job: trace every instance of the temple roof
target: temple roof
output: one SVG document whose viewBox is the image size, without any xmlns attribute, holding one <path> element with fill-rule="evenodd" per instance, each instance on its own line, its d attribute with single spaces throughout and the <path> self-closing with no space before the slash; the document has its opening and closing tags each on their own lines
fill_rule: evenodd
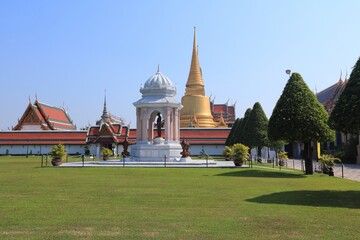
<svg viewBox="0 0 360 240">
<path fill-rule="evenodd" d="M 346 76 L 344 82 L 340 77 L 339 81 L 336 83 L 323 90 L 316 94 L 316 96 L 318 100 L 325 108 L 330 114 L 335 105 L 338 99 L 345 87 L 348 81 Z"/>
<path fill-rule="evenodd" d="M 100 130 L 98 126 L 85 131 L 6 131 L 0 132 L 0 146 L 3 145 L 52 145 L 60 143 L 67 145 L 84 145 L 87 143 L 95 143 L 101 141 L 102 143 L 109 142 L 113 142 L 120 143 L 124 141 L 127 136 L 131 144 L 136 143 L 136 129 L 129 129 L 124 125 L 119 132 L 118 128 L 114 129 L 117 133 L 115 137 L 107 135 L 100 137 Z M 214 145 L 220 145 L 224 144 L 231 129 L 227 128 L 180 128 L 180 138 L 187 140 L 190 144 L 199 145 L 203 144 Z"/>
<path fill-rule="evenodd" d="M 118 143 L 122 142 L 128 137 L 129 133 L 129 129 L 127 126 L 123 126 L 120 124 L 102 123 L 101 125 L 93 126 L 91 126 L 88 130 L 88 132 L 86 142 L 89 143 Z"/>
<path fill-rule="evenodd" d="M 40 102 L 36 99 L 33 105 L 29 101 L 29 104 L 18 123 L 12 130 L 23 130 L 24 126 L 29 125 L 37 125 L 43 130 L 75 130 L 76 128 L 72 122 L 68 114 L 63 107 L 56 107 Z"/>
<path fill-rule="evenodd" d="M 184 139 L 190 143 L 190 144 L 197 145 L 224 145 L 227 138 L 231 129 L 232 128 L 180 128 L 180 139 Z M 136 129 L 131 129 L 128 138 L 130 143 L 135 143 L 136 141 Z M 154 129 L 154 134 L 155 136 L 156 132 Z M 164 131 L 163 128 L 162 131 Z M 161 133 L 164 134 L 164 132 Z"/>
<path fill-rule="evenodd" d="M 86 137 L 87 131 L 6 131 L 4 132 L 0 132 L 0 145 L 25 145 L 29 144 L 38 145 L 49 145 L 62 143 L 68 145 L 82 145 L 86 144 Z"/>
</svg>

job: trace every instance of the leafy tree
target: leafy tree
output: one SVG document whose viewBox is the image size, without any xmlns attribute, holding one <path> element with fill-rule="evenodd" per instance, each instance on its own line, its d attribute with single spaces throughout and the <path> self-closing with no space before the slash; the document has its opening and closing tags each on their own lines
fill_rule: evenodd
<svg viewBox="0 0 360 240">
<path fill-rule="evenodd" d="M 237 132 L 236 137 L 235 143 L 243 143 L 244 145 L 244 136 L 246 132 L 245 126 L 248 121 L 251 114 L 252 109 L 250 108 L 249 108 L 245 111 L 244 116 L 239 126 L 239 128 Z"/>
<path fill-rule="evenodd" d="M 234 124 L 231 129 L 225 143 L 226 146 L 230 146 L 234 144 L 234 139 L 237 128 L 238 129 L 241 119 L 239 118 L 237 118 L 234 123 Z"/>
<path fill-rule="evenodd" d="M 283 140 L 289 142 L 304 142 L 305 174 L 313 174 L 313 168 L 311 158 L 311 141 L 318 141 L 322 142 L 334 140 L 334 131 L 332 131 L 327 123 L 328 121 L 328 114 L 322 105 L 318 101 L 306 84 L 299 73 L 293 73 L 287 83 L 274 109 L 269 121 L 268 135 L 271 141 Z"/>
<path fill-rule="evenodd" d="M 253 107 L 252 109 L 249 117 L 244 128 L 247 131 L 244 131 L 244 136 L 243 143 L 251 148 L 257 147 L 258 149 L 258 156 L 261 156 L 261 148 L 267 145 L 268 143 L 268 138 L 267 134 L 268 130 L 268 120 L 264 111 L 260 103 L 256 102 Z"/>
<path fill-rule="evenodd" d="M 329 122 L 332 127 L 337 130 L 345 133 L 358 134 L 360 133 L 360 56 L 350 75 L 348 82 L 338 100 L 330 116 Z"/>
</svg>

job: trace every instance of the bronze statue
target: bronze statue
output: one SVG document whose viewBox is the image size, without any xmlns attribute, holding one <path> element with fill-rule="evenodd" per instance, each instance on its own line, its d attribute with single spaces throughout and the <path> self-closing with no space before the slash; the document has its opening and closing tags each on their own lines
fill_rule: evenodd
<svg viewBox="0 0 360 240">
<path fill-rule="evenodd" d="M 130 155 L 130 153 L 128 151 L 129 141 L 128 143 L 128 138 L 126 137 L 123 143 L 123 152 L 121 153 L 122 155 L 122 157 L 129 157 Z"/>
<path fill-rule="evenodd" d="M 179 154 L 183 155 L 181 156 L 185 158 L 190 156 L 189 148 L 190 144 L 186 141 L 183 139 L 181 143 L 182 149 L 183 151 Z"/>
<path fill-rule="evenodd" d="M 160 113 L 157 113 L 157 137 L 161 137 L 162 120 Z"/>
</svg>

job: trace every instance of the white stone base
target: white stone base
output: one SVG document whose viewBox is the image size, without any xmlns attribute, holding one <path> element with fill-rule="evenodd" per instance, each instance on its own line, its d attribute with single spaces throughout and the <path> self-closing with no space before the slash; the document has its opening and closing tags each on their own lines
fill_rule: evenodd
<svg viewBox="0 0 360 240">
<path fill-rule="evenodd" d="M 131 157 L 130 161 L 143 162 L 164 162 L 166 157 L 166 162 L 182 162 L 187 160 L 181 158 L 182 147 L 179 142 L 166 142 L 161 138 L 155 138 L 153 143 L 147 143 L 143 142 L 135 144 L 136 145 L 131 146 Z"/>
</svg>

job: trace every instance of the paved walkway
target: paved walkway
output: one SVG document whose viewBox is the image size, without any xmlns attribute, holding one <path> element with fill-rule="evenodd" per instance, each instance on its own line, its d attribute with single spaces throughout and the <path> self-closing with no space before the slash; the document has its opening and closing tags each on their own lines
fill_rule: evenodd
<svg viewBox="0 0 360 240">
<path fill-rule="evenodd" d="M 90 167 L 166 167 L 204 167 L 209 166 L 207 167 L 233 168 L 234 166 L 233 161 L 220 161 L 208 160 L 210 161 L 202 160 L 193 160 L 189 162 L 167 162 L 165 166 L 163 162 L 148 162 L 144 163 L 136 162 L 125 162 L 125 165 L 122 161 L 116 160 L 110 160 L 108 161 L 85 161 L 83 166 Z M 342 176 L 347 179 L 351 179 L 353 180 L 360 181 L 360 165 L 350 164 L 344 164 L 343 170 L 341 164 L 337 164 L 334 168 L 334 176 L 341 178 Z M 304 170 L 304 161 L 298 160 L 289 159 L 287 162 L 287 168 L 293 168 L 299 170 Z M 73 162 L 71 163 L 63 163 L 61 167 L 82 167 L 82 162 Z M 314 171 L 320 170 L 318 164 L 314 161 Z M 279 168 L 279 166 L 275 166 L 275 168 Z"/>
<path fill-rule="evenodd" d="M 354 164 L 344 164 L 342 170 L 342 165 L 340 164 L 336 164 L 334 168 L 334 176 L 337 177 L 349 179 L 360 181 L 360 165 Z M 299 170 L 304 170 L 304 162 L 303 160 L 299 160 L 289 159 L 287 162 L 287 167 L 292 168 Z M 314 171 L 319 170 L 320 170 L 320 166 L 315 162 L 314 163 Z"/>
</svg>

